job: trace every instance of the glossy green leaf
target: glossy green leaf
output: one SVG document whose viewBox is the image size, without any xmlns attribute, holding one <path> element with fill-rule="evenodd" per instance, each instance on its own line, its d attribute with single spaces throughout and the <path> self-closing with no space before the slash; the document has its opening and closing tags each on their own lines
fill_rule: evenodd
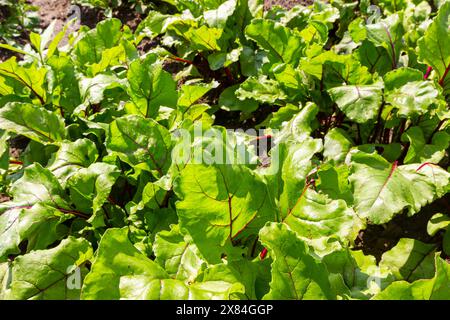
<svg viewBox="0 0 450 320">
<path fill-rule="evenodd" d="M 306 244 L 284 225 L 275 223 L 268 223 L 260 232 L 260 237 L 261 241 L 267 248 L 273 260 L 272 267 L 272 277 L 270 285 L 270 291 L 263 299 L 313 300 L 320 299 L 333 299 L 336 295 L 332 292 L 328 277 L 328 272 L 324 264 L 314 258 L 310 253 Z"/>
<path fill-rule="evenodd" d="M 347 154 L 350 150 L 354 143 L 347 135 L 344 130 L 337 128 L 332 128 L 327 134 L 324 139 L 324 153 L 323 151 L 324 157 L 328 160 L 333 160 L 337 163 L 344 161 Z"/>
<path fill-rule="evenodd" d="M 157 234 L 154 245 L 154 250 L 156 257 L 155 261 L 163 267 L 172 278 L 179 280 L 186 280 L 189 282 L 193 282 L 198 275 L 205 263 L 195 244 L 189 236 L 181 234 L 178 226 L 174 226 L 171 231 L 162 231 Z"/>
<path fill-rule="evenodd" d="M 423 279 L 415 281 L 412 284 L 405 281 L 396 281 L 374 297 L 375 300 L 448 300 L 450 297 L 450 266 L 447 262 L 436 256 L 435 259 L 436 273 L 432 279 Z"/>
<path fill-rule="evenodd" d="M 122 160 L 133 166 L 150 171 L 156 171 L 161 177 L 170 165 L 171 153 L 171 138 L 167 129 L 160 125 L 152 119 L 147 119 L 134 115 L 129 115 L 117 119 L 110 124 L 106 144 L 109 150 L 116 153 Z"/>
<path fill-rule="evenodd" d="M 438 231 L 442 229 L 446 229 L 450 224 L 450 217 L 441 213 L 435 213 L 430 219 L 427 225 L 427 231 L 430 236 L 434 236 Z"/>
<path fill-rule="evenodd" d="M 396 108 L 398 108 L 398 113 L 401 115 L 409 116 L 425 114 L 436 99 L 438 95 L 438 91 L 431 82 L 421 81 L 416 81 L 414 82 L 410 82 L 390 92 L 386 96 L 386 102 L 390 103 Z"/>
<path fill-rule="evenodd" d="M 391 63 L 392 69 L 396 69 L 398 65 L 398 61 L 402 47 L 402 36 L 404 32 L 403 29 L 400 18 L 398 14 L 393 14 L 380 21 L 366 26 L 367 32 L 367 39 L 372 42 L 375 46 L 379 46 L 385 48 L 388 52 L 391 59 Z"/>
<path fill-rule="evenodd" d="M 276 59 L 281 62 L 286 63 L 297 64 L 298 60 L 302 56 L 305 45 L 303 39 L 288 28 L 278 23 L 277 23 L 270 20 L 256 19 L 246 27 L 245 33 L 247 37 L 253 40 L 263 49 L 267 51 Z"/>
<path fill-rule="evenodd" d="M 172 279 L 165 279 L 161 280 L 146 276 L 125 276 L 120 279 L 120 289 L 121 299 L 142 300 L 228 300 L 234 293 L 241 293 L 245 290 L 242 285 L 238 283 L 233 284 L 222 281 L 213 281 L 197 283 L 187 284 L 181 281 Z"/>
<path fill-rule="evenodd" d="M 18 64 L 15 57 L 14 57 L 0 64 L 0 75 L 13 79 L 23 87 L 28 89 L 33 96 L 38 99 L 39 103 L 42 105 L 44 105 L 46 101 L 46 91 L 44 85 L 45 79 L 47 72 L 46 68 L 38 67 L 34 64 L 28 67 L 25 67 Z"/>
<path fill-rule="evenodd" d="M 66 202 L 63 200 L 64 192 L 57 178 L 53 175 L 51 171 L 43 167 L 38 163 L 36 163 L 26 168 L 22 177 L 13 183 L 10 190 L 13 200 L 8 202 L 2 203 L 0 206 L 2 208 L 8 208 L 16 206 L 31 206 L 36 203 L 46 204 L 64 207 Z"/>
<path fill-rule="evenodd" d="M 21 134 L 31 139 L 44 144 L 60 144 L 65 138 L 67 133 L 63 119 L 55 113 L 33 105 L 24 103 L 11 103 L 0 109 L 0 128 L 6 130 L 19 134 Z"/>
<path fill-rule="evenodd" d="M 122 35 L 120 31 L 122 26 L 122 24 L 119 19 L 108 19 L 100 22 L 96 27 L 96 28 L 85 33 L 75 46 L 73 54 L 76 62 L 80 67 L 85 68 L 92 64 L 99 63 L 102 57 L 102 53 L 107 49 L 109 49 L 117 45 Z"/>
<path fill-rule="evenodd" d="M 128 237 L 128 228 L 121 229 L 108 229 L 103 236 L 100 242 L 98 250 L 90 272 L 85 279 L 82 290 L 82 299 L 118 299 L 121 297 L 120 290 L 120 282 L 122 277 L 127 276 L 139 275 L 151 277 L 155 279 L 163 279 L 168 278 L 167 273 L 156 263 L 149 259 L 135 248 L 130 241 Z"/>
<path fill-rule="evenodd" d="M 248 78 L 245 82 L 240 85 L 239 89 L 236 90 L 235 94 L 240 100 L 247 101 L 251 99 L 264 103 L 274 103 L 278 100 L 286 99 L 287 96 L 277 81 L 268 78 L 264 76 L 258 78 L 254 77 Z"/>
<path fill-rule="evenodd" d="M 372 222 L 378 224 L 384 223 L 390 220 L 396 214 L 402 212 L 403 209 L 407 209 L 410 215 L 419 211 L 421 207 L 442 195 L 446 191 L 443 191 L 448 184 L 450 175 L 442 169 L 431 165 L 420 168 L 420 164 L 399 166 L 395 163 L 391 164 L 380 156 L 361 153 L 357 153 L 352 156 L 352 173 L 349 178 L 354 190 L 355 204 L 356 211 L 360 216 L 368 219 Z M 436 180 L 436 176 L 441 177 Z"/>
<path fill-rule="evenodd" d="M 332 200 L 325 196 L 317 193 L 309 189 L 305 189 L 299 196 L 294 205 L 288 209 L 287 215 L 283 218 L 283 223 L 287 224 L 291 229 L 297 233 L 298 237 L 305 240 L 315 248 L 314 242 L 328 238 L 339 239 L 342 243 L 346 243 L 353 240 L 361 228 L 362 230 L 362 224 L 352 209 L 347 207 L 345 201 L 341 200 Z"/>
<path fill-rule="evenodd" d="M 67 230 L 61 226 L 63 222 L 74 217 L 66 214 L 51 206 L 37 203 L 31 207 L 21 206 L 11 207 L 0 216 L 0 260 L 5 261 L 8 255 L 16 254 L 20 253 L 19 245 L 24 241 L 27 241 L 27 251 L 34 250 L 45 249 L 50 245 L 64 236 Z"/>
<path fill-rule="evenodd" d="M 93 219 L 100 217 L 94 217 L 98 212 L 102 210 L 102 206 L 110 195 L 111 189 L 120 173 L 116 166 L 104 163 L 95 163 L 86 168 L 82 168 L 67 179 L 67 187 L 69 191 L 71 201 L 73 202 L 78 210 L 85 213 L 91 213 L 94 215 Z M 101 219 L 103 220 L 103 212 L 102 215 Z M 91 223 L 96 226 L 94 222 Z"/>
<path fill-rule="evenodd" d="M 382 96 L 382 88 L 378 85 L 365 85 L 363 86 L 359 85 L 335 87 L 329 90 L 330 95 L 332 99 L 343 112 L 352 120 L 358 123 L 363 123 L 376 118 L 383 99 Z"/>
<path fill-rule="evenodd" d="M 97 147 L 96 149 L 95 143 L 87 139 L 79 139 L 73 142 L 66 141 L 62 143 L 60 149 L 55 153 L 53 155 L 49 162 L 47 167 L 60 181 L 63 184 L 75 173 L 82 168 L 86 168 L 94 162 L 98 156 Z"/>
<path fill-rule="evenodd" d="M 161 64 L 157 63 L 152 63 L 152 59 L 149 58 L 142 61 L 138 60 L 131 63 L 127 76 L 129 83 L 129 87 L 128 92 L 135 106 L 136 110 L 134 113 L 139 114 L 145 117 L 154 117 L 161 106 L 170 107 L 175 107 L 177 99 L 176 84 L 171 75 L 163 70 Z"/>
<path fill-rule="evenodd" d="M 197 245 L 202 255 L 209 261 L 219 261 L 223 247 L 236 241 L 240 238 L 257 233 L 260 227 L 267 221 L 274 218 L 274 212 L 272 212 L 265 184 L 250 170 L 244 166 L 216 165 L 212 166 L 189 164 L 182 170 L 180 179 L 175 183 L 175 191 L 181 200 L 176 205 L 181 227 L 187 230 Z"/>
<path fill-rule="evenodd" d="M 9 283 L 4 299 L 39 300 L 57 300 L 61 299 L 76 300 L 80 299 L 80 290 L 82 283 L 82 278 L 88 272 L 84 264 L 92 258 L 92 249 L 88 241 L 84 239 L 77 239 L 73 237 L 69 237 L 61 242 L 57 247 L 46 250 L 38 250 L 19 257 L 15 259 L 10 268 Z M 77 275 L 80 279 L 76 279 Z"/>
<path fill-rule="evenodd" d="M 423 131 L 420 127 L 411 127 L 401 137 L 402 141 L 409 142 L 409 146 L 408 151 L 404 160 L 405 163 L 426 163 L 424 162 L 438 163 L 445 157 L 445 150 L 450 146 L 450 136 L 446 131 L 436 132 L 432 138 L 431 143 L 427 143 Z"/>
<path fill-rule="evenodd" d="M 420 241 L 412 239 L 402 238 L 396 246 L 390 250 L 384 253 L 380 262 L 380 267 L 384 267 L 390 270 L 397 280 L 405 280 L 409 282 L 412 282 L 416 280 L 427 278 L 432 278 L 435 272 L 434 267 L 435 245 L 431 244 L 426 244 Z"/>
<path fill-rule="evenodd" d="M 438 14 L 430 25 L 422 38 L 418 41 L 419 57 L 423 62 L 431 66 L 436 73 L 439 83 L 446 87 L 447 87 L 449 77 L 448 73 L 450 66 L 450 36 L 449 29 L 450 23 L 449 19 L 450 13 L 450 3 L 446 2 L 439 8 Z"/>
</svg>

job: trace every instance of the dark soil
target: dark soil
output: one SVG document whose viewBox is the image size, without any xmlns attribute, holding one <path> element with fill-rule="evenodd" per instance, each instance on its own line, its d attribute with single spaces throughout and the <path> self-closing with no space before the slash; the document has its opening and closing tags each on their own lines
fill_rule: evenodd
<svg viewBox="0 0 450 320">
<path fill-rule="evenodd" d="M 104 10 L 93 8 L 85 7 L 81 7 L 81 25 L 83 25 L 87 26 L 92 29 L 95 28 L 97 23 L 101 21 L 105 18 L 103 11 Z"/>
<path fill-rule="evenodd" d="M 0 62 L 5 61 L 12 57 L 13 56 L 15 55 L 10 51 L 2 49 L 0 49 Z"/>
<path fill-rule="evenodd" d="M 427 243 L 433 243 L 439 245 L 442 243 L 442 234 L 438 233 L 432 237 L 427 234 L 427 226 L 428 222 L 433 215 L 437 213 L 441 213 L 450 214 L 450 193 L 446 196 L 426 206 L 418 213 L 409 218 L 406 214 L 398 215 L 386 224 L 382 225 L 370 225 L 364 230 L 360 231 L 358 237 L 355 241 L 356 246 L 356 250 L 362 250 L 367 255 L 372 255 L 376 257 L 377 261 L 380 261 L 382 254 L 395 246 L 401 238 L 412 238 Z"/>
<path fill-rule="evenodd" d="M 133 30 L 135 30 L 143 19 L 145 17 L 140 14 L 132 10 L 131 10 L 125 6 L 127 4 L 124 4 L 124 7 L 119 7 L 118 9 L 114 10 L 113 15 Z"/>
<path fill-rule="evenodd" d="M 113 17 L 118 18 L 123 24 L 128 26 L 130 29 L 135 30 L 144 17 L 140 14 L 129 8 L 129 4 L 124 3 L 122 6 L 117 8 L 113 10 Z M 92 29 L 95 28 L 96 24 L 106 18 L 102 9 L 96 8 L 85 7 L 81 7 L 81 25 L 85 25 Z"/>
<path fill-rule="evenodd" d="M 31 3 L 35 6 L 39 7 L 40 25 L 43 28 L 47 27 L 53 20 L 57 21 L 56 29 L 61 30 L 64 25 L 67 21 L 68 16 L 70 7 L 70 0 L 60 0 L 56 1 L 52 0 L 32 0 Z"/>
<path fill-rule="evenodd" d="M 43 28 L 47 27 L 53 20 L 56 20 L 56 32 L 60 31 L 68 21 L 71 16 L 75 13 L 74 5 L 71 5 L 71 0 L 31 0 L 30 2 L 34 5 L 40 8 L 39 13 L 41 20 L 40 26 Z M 102 9 L 82 6 L 78 6 L 80 9 L 80 24 L 87 26 L 90 28 L 94 28 L 96 24 L 106 18 Z M 117 18 L 134 30 L 142 20 L 142 16 L 134 11 L 129 9 L 129 4 L 125 3 L 122 7 L 119 7 L 113 11 L 113 16 Z"/>
<path fill-rule="evenodd" d="M 20 155 L 27 146 L 30 141 L 30 139 L 19 135 L 9 140 L 10 149 L 10 153 L 11 157 L 15 159 L 19 159 Z"/>
<path fill-rule="evenodd" d="M 0 49 L 0 62 L 5 61 L 7 60 L 13 56 L 15 56 L 19 57 L 20 55 L 8 50 L 2 49 Z M 0 6 L 0 22 L 4 19 L 8 18 L 9 14 L 8 8 L 4 6 Z M 22 38 L 17 39 L 17 43 L 24 44 L 25 42 L 25 38 L 29 36 L 25 33 Z"/>
</svg>

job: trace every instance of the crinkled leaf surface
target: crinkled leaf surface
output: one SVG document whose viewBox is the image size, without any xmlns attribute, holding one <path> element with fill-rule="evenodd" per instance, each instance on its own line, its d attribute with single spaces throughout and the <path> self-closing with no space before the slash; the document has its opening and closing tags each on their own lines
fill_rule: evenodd
<svg viewBox="0 0 450 320">
<path fill-rule="evenodd" d="M 387 222 L 395 215 L 402 212 L 406 208 L 411 215 L 419 211 L 421 207 L 435 199 L 449 183 L 449 174 L 439 167 L 431 166 L 426 166 L 417 171 L 420 167 L 420 164 L 399 166 L 395 163 L 391 164 L 380 156 L 362 153 L 357 153 L 352 156 L 352 173 L 349 178 L 354 190 L 355 204 L 356 211 L 361 217 L 369 219 L 373 223 L 379 224 Z M 437 176 L 441 177 L 438 179 L 434 178 Z"/>
<path fill-rule="evenodd" d="M 219 261 L 224 246 L 250 234 L 256 234 L 261 226 L 266 222 L 274 218 L 274 213 L 271 209 L 268 192 L 262 180 L 246 167 L 234 165 L 216 165 L 210 166 L 189 164 L 184 169 L 175 185 L 175 191 L 181 200 L 176 205 L 181 227 L 187 230 L 194 240 L 203 256 L 208 260 Z"/>
<path fill-rule="evenodd" d="M 302 56 L 305 45 L 303 39 L 288 28 L 276 22 L 270 20 L 254 19 L 246 28 L 245 32 L 247 37 L 253 40 L 262 48 L 268 51 L 273 57 L 281 62 L 288 63 L 297 64 L 298 59 Z"/>
<path fill-rule="evenodd" d="M 176 107 L 177 97 L 176 84 L 169 73 L 163 70 L 160 63 L 152 63 L 152 56 L 142 61 L 138 60 L 131 63 L 127 76 L 129 83 L 129 87 L 128 92 L 136 108 L 135 112 L 145 117 L 152 117 L 156 115 L 160 107 L 161 106 L 172 107 Z"/>
<path fill-rule="evenodd" d="M 65 127 L 63 119 L 55 113 L 33 105 L 24 103 L 11 103 L 0 109 L 0 128 L 23 135 L 38 142 L 45 144 L 59 143 L 65 139 L 67 133 Z"/>
<path fill-rule="evenodd" d="M 423 130 L 419 127 L 410 127 L 402 136 L 402 140 L 409 143 L 409 148 L 404 160 L 405 163 L 423 163 L 427 162 L 434 163 L 439 163 L 445 155 L 445 150 L 450 146 L 450 135 L 444 131 L 436 132 L 433 136 L 430 144 L 426 141 Z"/>
<path fill-rule="evenodd" d="M 163 267 L 172 278 L 179 280 L 186 280 L 191 282 L 195 279 L 202 268 L 204 261 L 196 245 L 189 236 L 181 234 L 178 226 L 174 226 L 171 231 L 162 231 L 157 234 L 153 247 L 156 257 L 155 261 Z"/>
<path fill-rule="evenodd" d="M 399 114 L 407 116 L 418 115 L 424 114 L 428 111 L 430 106 L 435 100 L 438 95 L 438 91 L 431 82 L 423 81 L 415 81 L 413 82 L 409 82 L 397 89 L 395 89 L 387 94 L 386 101 L 398 109 Z"/>
<path fill-rule="evenodd" d="M 150 171 L 156 171 L 161 177 L 170 165 L 171 151 L 171 139 L 167 129 L 152 119 L 148 119 L 135 115 L 129 115 L 117 119 L 110 124 L 106 144 L 108 149 L 115 153 L 124 161 L 133 166 Z"/>
<path fill-rule="evenodd" d="M 151 277 L 155 279 L 162 279 L 169 278 L 168 274 L 155 262 L 149 259 L 135 248 L 130 241 L 128 237 L 128 228 L 121 229 L 108 229 L 103 236 L 100 242 L 98 250 L 90 272 L 85 279 L 82 291 L 82 299 L 120 299 L 119 283 L 120 284 L 121 277 L 134 275 L 136 274 Z"/>
<path fill-rule="evenodd" d="M 361 217 L 366 218 L 374 223 L 379 224 L 387 222 L 396 214 L 402 212 L 403 209 L 408 209 L 409 213 L 413 214 L 419 211 L 421 207 L 435 199 L 439 194 L 444 186 L 448 185 L 449 174 L 440 168 L 436 167 L 428 168 L 424 167 L 418 172 L 420 164 L 405 166 L 399 166 L 395 163 L 391 164 L 385 160 L 380 156 L 361 153 L 357 153 L 352 156 L 352 173 L 349 178 L 354 190 L 355 204 L 356 211 Z M 434 179 L 436 175 L 440 179 Z"/>
<path fill-rule="evenodd" d="M 277 223 L 268 223 L 260 232 L 260 237 L 261 241 L 268 249 L 273 260 L 272 265 L 272 277 L 270 285 L 270 292 L 263 299 L 303 300 L 316 299 L 331 299 L 335 298 L 328 279 L 328 272 L 324 264 L 320 262 L 310 254 L 306 243 L 299 239 L 294 232 L 288 229 L 285 225 Z"/>
<path fill-rule="evenodd" d="M 0 260 L 6 260 L 8 255 L 20 253 L 19 245 L 27 239 L 27 251 L 32 249 L 36 250 L 45 248 L 66 235 L 67 229 L 61 226 L 63 222 L 74 217 L 50 206 L 37 203 L 31 207 L 22 206 L 12 207 L 8 209 L 0 216 Z"/>
<path fill-rule="evenodd" d="M 436 256 L 435 259 L 436 272 L 432 279 L 423 279 L 415 281 L 411 283 L 404 281 L 398 281 L 394 282 L 384 290 L 375 296 L 373 299 L 378 300 L 448 300 L 450 297 L 450 266 L 447 262 Z"/>
<path fill-rule="evenodd" d="M 120 291 L 121 299 L 142 300 L 228 300 L 234 294 L 244 292 L 243 285 L 238 283 L 230 283 L 223 281 L 211 281 L 188 284 L 182 281 L 171 279 L 154 279 L 150 277 L 142 276 L 126 276 L 120 278 Z"/>
<path fill-rule="evenodd" d="M 337 105 L 350 119 L 360 123 L 364 123 L 377 117 L 377 114 L 382 102 L 382 88 L 378 85 L 349 85 L 347 86 L 335 87 L 328 91 L 332 99 Z"/>
<path fill-rule="evenodd" d="M 82 168 L 86 168 L 96 160 L 98 153 L 95 143 L 87 139 L 79 139 L 73 142 L 66 141 L 61 144 L 60 148 L 52 157 L 47 167 L 63 184 L 72 175 Z"/>
<path fill-rule="evenodd" d="M 397 280 L 405 280 L 411 282 L 420 279 L 433 277 L 435 272 L 434 267 L 435 245 L 431 244 L 426 244 L 420 241 L 406 238 L 402 238 L 396 246 L 387 252 L 384 253 L 379 265 L 388 269 L 393 273 Z"/>
<path fill-rule="evenodd" d="M 52 300 L 65 299 L 74 300 L 80 298 L 80 288 L 69 288 L 69 283 L 76 268 L 81 268 L 80 275 L 85 275 L 87 271 L 83 264 L 92 258 L 92 249 L 88 241 L 84 239 L 77 239 L 73 237 L 69 237 L 61 242 L 57 247 L 46 250 L 38 250 L 19 257 L 12 263 L 9 278 L 10 286 L 6 288 L 5 299 L 38 300 Z"/>
</svg>

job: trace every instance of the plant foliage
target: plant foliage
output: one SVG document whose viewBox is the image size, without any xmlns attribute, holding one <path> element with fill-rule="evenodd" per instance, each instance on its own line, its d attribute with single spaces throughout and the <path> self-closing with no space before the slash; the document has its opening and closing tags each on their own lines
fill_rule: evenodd
<svg viewBox="0 0 450 320">
<path fill-rule="evenodd" d="M 317 1 L 310 7 L 298 5 L 288 11 L 277 6 L 265 11 L 262 0 L 165 0 L 164 11 L 153 5 L 135 32 L 115 18 L 102 20 L 94 29 L 84 27 L 70 36 L 68 45 L 59 45 L 65 30 L 53 37 L 53 32 L 31 33 L 29 50 L 4 46 L 23 55 L 0 62 L 0 162 L 2 191 L 11 199 L 0 204 L 0 298 L 12 299 L 450 299 L 450 231 L 448 204 L 431 217 L 426 228 L 435 241 L 427 243 L 406 234 L 379 258 L 356 249 L 359 231 L 374 225 L 385 225 L 395 219 L 420 215 L 450 191 L 449 155 L 450 135 L 450 2 L 409 0 L 398 2 L 379 1 L 381 16 L 371 16 L 370 1 Z M 185 142 L 179 131 L 215 133 L 188 142 L 188 149 L 197 150 L 225 137 L 227 128 L 265 128 L 264 137 L 274 143 L 266 159 L 244 164 L 236 160 L 219 163 L 197 163 L 191 158 L 180 164 L 173 155 Z M 235 131 L 230 143 L 207 154 L 216 157 L 239 145 L 248 158 L 256 158 L 251 135 Z M 9 160 L 10 141 L 22 136 L 30 141 L 18 160 Z"/>
</svg>

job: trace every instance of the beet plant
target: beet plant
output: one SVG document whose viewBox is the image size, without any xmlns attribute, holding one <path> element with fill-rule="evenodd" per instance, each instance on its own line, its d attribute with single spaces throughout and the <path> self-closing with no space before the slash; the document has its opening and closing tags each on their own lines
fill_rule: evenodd
<svg viewBox="0 0 450 320">
<path fill-rule="evenodd" d="M 311 6 L 297 5 L 288 10 L 277 6 L 267 9 L 262 0 L 166 0 L 148 7 L 145 18 L 134 31 L 116 18 L 105 19 L 92 29 L 85 27 L 66 36 L 67 27 L 56 34 L 52 25 L 41 34 L 30 33 L 30 45 L 24 48 L 2 45 L 16 55 L 0 64 L 0 161 L 2 193 L 8 199 L 0 204 L 0 298 L 12 299 L 450 299 L 449 155 L 450 135 L 450 1 L 317 1 Z M 391 243 L 376 242 L 395 226 L 396 233 Z M 19 140 L 26 146 L 20 155 L 11 156 L 10 151 Z"/>
</svg>

